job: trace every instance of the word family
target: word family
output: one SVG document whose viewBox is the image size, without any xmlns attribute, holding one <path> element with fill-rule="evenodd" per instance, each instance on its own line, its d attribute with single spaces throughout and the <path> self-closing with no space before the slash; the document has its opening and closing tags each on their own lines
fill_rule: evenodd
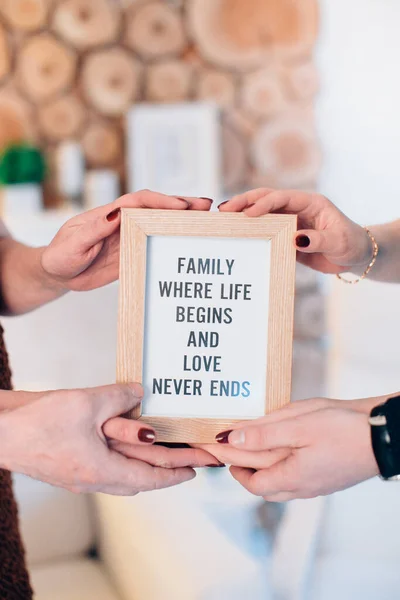
<svg viewBox="0 0 400 600">
<path fill-rule="evenodd" d="M 220 275 L 231 275 L 233 266 L 235 261 L 227 259 L 203 258 L 198 258 L 196 259 L 192 258 L 178 257 L 178 273 L 191 274 Z"/>
</svg>

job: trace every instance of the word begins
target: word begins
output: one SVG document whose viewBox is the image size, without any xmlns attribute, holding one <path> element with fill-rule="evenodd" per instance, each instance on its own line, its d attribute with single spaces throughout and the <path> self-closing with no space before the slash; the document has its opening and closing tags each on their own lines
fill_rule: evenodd
<svg viewBox="0 0 400 600">
<path fill-rule="evenodd" d="M 230 308 L 204 307 L 178 306 L 176 308 L 176 322 L 198 323 L 217 324 L 215 323 L 223 324 L 221 323 L 228 324 L 232 323 L 232 309 Z"/>
</svg>

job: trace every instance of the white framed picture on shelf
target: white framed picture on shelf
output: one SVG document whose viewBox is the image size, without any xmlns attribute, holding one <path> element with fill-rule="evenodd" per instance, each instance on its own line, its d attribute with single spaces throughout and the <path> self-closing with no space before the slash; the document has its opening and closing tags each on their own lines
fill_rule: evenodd
<svg viewBox="0 0 400 600">
<path fill-rule="evenodd" d="M 218 106 L 207 103 L 182 103 L 169 105 L 145 104 L 135 105 L 129 112 L 127 118 L 127 170 L 129 191 L 148 189 L 173 195 L 209 197 L 218 202 L 222 192 L 220 116 Z"/>
<path fill-rule="evenodd" d="M 94 169 L 86 172 L 84 187 L 84 206 L 86 210 L 88 210 L 111 203 L 117 199 L 121 194 L 120 183 L 118 173 L 110 169 Z"/>
</svg>

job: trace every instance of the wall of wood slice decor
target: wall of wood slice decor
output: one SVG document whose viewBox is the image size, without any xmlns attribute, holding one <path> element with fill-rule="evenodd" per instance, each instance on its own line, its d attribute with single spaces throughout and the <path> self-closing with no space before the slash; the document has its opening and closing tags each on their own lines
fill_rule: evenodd
<svg viewBox="0 0 400 600">
<path fill-rule="evenodd" d="M 124 182 L 124 113 L 135 102 L 171 102 L 204 99 L 216 100 L 223 109 L 224 167 L 226 192 L 262 185 L 289 187 L 313 187 L 321 160 L 314 125 L 313 104 L 319 81 L 312 57 L 318 29 L 317 0 L 0 0 L 0 148 L 9 141 L 29 138 L 47 149 L 51 160 L 52 151 L 62 139 L 76 139 L 81 141 L 89 167 L 110 167 L 118 169 Z"/>
</svg>

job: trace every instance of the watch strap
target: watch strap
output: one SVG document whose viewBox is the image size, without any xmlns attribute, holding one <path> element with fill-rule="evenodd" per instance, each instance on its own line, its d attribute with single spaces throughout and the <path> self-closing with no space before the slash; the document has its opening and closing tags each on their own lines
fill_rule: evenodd
<svg viewBox="0 0 400 600">
<path fill-rule="evenodd" d="M 385 404 L 374 407 L 370 413 L 371 437 L 372 445 L 374 453 L 382 478 L 387 480 L 400 478 L 400 395 L 389 399 Z"/>
</svg>

